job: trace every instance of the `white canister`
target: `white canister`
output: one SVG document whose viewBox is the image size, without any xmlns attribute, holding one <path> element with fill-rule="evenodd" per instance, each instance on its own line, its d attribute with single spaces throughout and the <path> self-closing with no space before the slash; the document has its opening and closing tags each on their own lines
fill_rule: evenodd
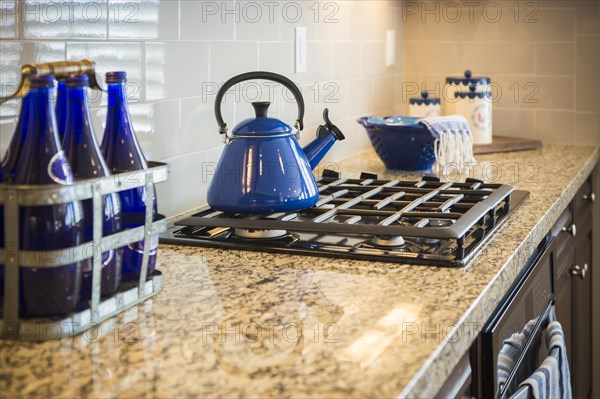
<svg viewBox="0 0 600 399">
<path fill-rule="evenodd" d="M 468 92 L 455 92 L 455 97 L 457 101 L 454 104 L 454 114 L 462 115 L 466 118 L 470 126 L 474 144 L 487 144 L 492 143 L 492 97 L 490 91 L 476 92 L 476 85 L 471 85 Z"/>
<path fill-rule="evenodd" d="M 489 77 L 473 77 L 471 70 L 464 70 L 464 77 L 447 77 L 442 94 L 442 107 L 444 115 L 448 115 L 457 114 L 456 109 L 456 104 L 458 100 L 454 93 L 469 93 L 471 85 L 475 85 L 475 91 L 479 93 L 484 92 L 489 92 L 491 80 Z"/>
<path fill-rule="evenodd" d="M 441 116 L 440 98 L 429 98 L 429 94 L 426 90 L 421 92 L 421 98 L 409 98 L 409 116 L 414 117 L 418 117 L 423 118 L 428 117 Z"/>
</svg>

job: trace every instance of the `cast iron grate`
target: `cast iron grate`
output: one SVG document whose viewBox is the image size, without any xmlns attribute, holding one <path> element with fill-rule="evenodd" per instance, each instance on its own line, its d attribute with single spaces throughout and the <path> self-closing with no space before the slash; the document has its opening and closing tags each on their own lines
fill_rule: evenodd
<svg viewBox="0 0 600 399">
<path fill-rule="evenodd" d="M 325 256 L 457 267 L 466 265 L 516 206 L 528 196 L 527 192 L 514 190 L 512 186 L 486 183 L 475 179 L 468 179 L 464 182 L 442 182 L 437 177 L 425 176 L 420 181 L 381 180 L 374 174 L 364 173 L 357 179 L 341 178 L 337 172 L 325 170 L 318 182 L 321 197 L 315 206 L 300 211 L 255 215 L 226 213 L 208 208 L 178 222 L 160 238 L 163 243 Z M 247 231 L 268 230 L 285 230 L 285 234 L 276 238 L 244 238 L 236 235 L 236 228 Z"/>
</svg>

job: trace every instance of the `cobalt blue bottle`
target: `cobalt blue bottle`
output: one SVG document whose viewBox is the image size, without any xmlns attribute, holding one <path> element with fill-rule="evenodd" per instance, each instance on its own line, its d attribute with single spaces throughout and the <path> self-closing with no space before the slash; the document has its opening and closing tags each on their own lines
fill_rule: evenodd
<svg viewBox="0 0 600 399">
<path fill-rule="evenodd" d="M 111 175 L 101 153 L 92 127 L 87 96 L 87 89 L 89 82 L 87 75 L 72 75 L 66 79 L 67 93 L 67 120 L 63 144 L 65 153 L 73 172 L 75 179 L 82 180 L 91 180 Z M 114 293 L 117 289 L 121 280 L 122 256 L 122 248 L 102 252 L 101 294 L 106 296 Z M 109 235 L 119 232 L 121 228 L 120 202 L 117 194 L 110 194 L 103 198 L 103 235 Z M 91 199 L 82 202 L 84 213 L 84 242 L 93 242 L 93 204 Z M 92 283 L 92 265 L 90 261 L 83 268 L 82 296 L 85 300 L 91 297 Z"/>
<path fill-rule="evenodd" d="M 127 106 L 125 82 L 127 81 L 125 72 L 120 71 L 106 73 L 106 81 L 108 93 L 108 107 L 106 125 L 101 145 L 102 154 L 109 168 L 113 174 L 147 169 L 147 163 L 133 130 Z M 154 221 L 157 216 L 157 205 L 156 196 L 148 199 L 145 186 L 134 189 L 122 191 L 118 194 L 121 200 L 122 226 L 125 229 L 136 227 L 144 224 L 145 218 L 146 205 L 151 203 Z M 144 247 L 142 241 L 127 245 L 123 251 L 123 280 L 139 280 Z M 158 235 L 153 235 L 149 252 L 147 277 L 154 271 L 158 246 Z"/>
<path fill-rule="evenodd" d="M 28 126 L 21 154 L 16 166 L 15 184 L 53 184 L 70 185 L 73 181 L 72 172 L 58 139 L 56 121 L 51 102 L 51 92 L 55 81 L 52 75 L 46 76 L 35 76 L 30 79 L 31 99 Z M 48 268 L 20 268 L 21 314 L 27 316 L 45 316 L 65 314 L 74 310 L 79 299 L 81 282 L 81 262 Z M 59 205 L 27 207 L 20 209 L 20 246 L 22 250 L 33 251 L 53 251 L 83 244 L 83 210 L 80 202 L 74 202 Z"/>
<path fill-rule="evenodd" d="M 65 80 L 61 79 L 62 80 L 58 80 L 57 89 L 56 102 L 55 107 L 55 111 L 57 123 L 57 131 L 59 139 L 59 143 L 63 144 L 64 137 L 66 129 L 67 121 L 67 85 Z"/>
<path fill-rule="evenodd" d="M 5 182 L 11 183 L 16 173 L 16 165 L 22 151 L 28 127 L 29 119 L 29 110 L 32 96 L 30 92 L 21 99 L 21 106 L 15 130 L 6 151 L 1 163 L 5 178 Z"/>
</svg>

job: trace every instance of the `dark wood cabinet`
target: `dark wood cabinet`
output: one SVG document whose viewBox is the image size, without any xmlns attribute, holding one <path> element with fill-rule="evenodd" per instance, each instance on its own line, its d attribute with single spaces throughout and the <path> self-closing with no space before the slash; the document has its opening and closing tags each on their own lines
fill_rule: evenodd
<svg viewBox="0 0 600 399">
<path fill-rule="evenodd" d="M 573 394 L 573 398 L 587 398 L 591 396 L 592 356 L 592 280 L 596 271 L 592 266 L 592 246 L 594 235 L 592 220 L 592 202 L 588 199 L 591 192 L 591 184 L 585 184 L 574 199 L 574 206 L 575 224 L 578 228 L 577 234 L 574 238 L 575 260 L 570 267 L 570 272 L 572 279 L 572 318 L 571 363 Z M 585 183 L 591 183 L 590 179 Z"/>
<path fill-rule="evenodd" d="M 593 335 L 598 310 L 594 308 L 593 300 L 600 287 L 598 283 L 599 263 L 600 232 L 597 227 L 598 219 L 599 172 L 598 167 L 585 181 L 549 233 L 546 239 L 548 243 L 541 256 L 535 260 L 535 270 L 546 270 L 551 273 L 552 293 L 557 320 L 561 323 L 565 336 L 574 398 L 592 398 L 593 385 L 600 376 L 598 372 L 600 359 L 595 359 L 594 352 L 598 350 Z M 470 363 L 468 369 L 462 360 L 437 396 L 441 397 L 494 397 L 495 356 L 489 354 L 499 349 L 492 348 L 488 337 L 482 332 L 469 351 Z M 456 377 L 464 374 L 467 369 L 469 373 L 470 387 L 464 387 L 464 379 Z M 533 302 L 521 301 L 522 306 L 529 307 Z M 526 321 L 520 320 L 518 324 L 522 327 Z M 524 287 L 518 287 L 519 291 L 525 291 Z M 510 291 L 505 298 L 511 298 Z M 538 292 L 534 297 L 542 296 Z"/>
<path fill-rule="evenodd" d="M 592 244 L 595 237 L 593 228 L 592 199 L 596 199 L 591 175 L 584 183 L 565 212 L 573 214 L 567 225 L 561 227 L 560 234 L 557 238 L 553 258 L 555 281 L 555 297 L 557 318 L 562 324 L 565 334 L 574 398 L 589 398 L 591 394 L 592 356 L 592 280 L 594 271 L 592 265 Z"/>
</svg>

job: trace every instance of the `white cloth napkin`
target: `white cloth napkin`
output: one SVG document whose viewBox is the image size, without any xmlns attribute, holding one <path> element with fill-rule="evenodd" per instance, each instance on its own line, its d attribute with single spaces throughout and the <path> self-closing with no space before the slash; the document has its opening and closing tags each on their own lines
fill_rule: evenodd
<svg viewBox="0 0 600 399">
<path fill-rule="evenodd" d="M 461 167 L 467 163 L 475 162 L 473 151 L 473 139 L 468 122 L 462 115 L 453 115 L 449 116 L 444 116 L 424 118 L 418 122 L 425 126 L 435 138 L 434 147 L 434 151 L 437 163 L 442 166 L 453 163 Z"/>
</svg>

